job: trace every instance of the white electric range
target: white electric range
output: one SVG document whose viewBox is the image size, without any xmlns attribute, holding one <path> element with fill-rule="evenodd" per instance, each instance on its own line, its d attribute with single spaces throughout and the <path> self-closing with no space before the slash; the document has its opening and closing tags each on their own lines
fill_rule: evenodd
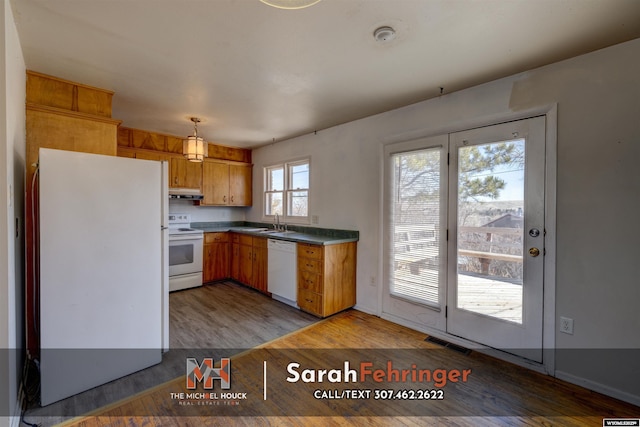
<svg viewBox="0 0 640 427">
<path fill-rule="evenodd" d="M 201 286 L 203 273 L 203 246 L 204 234 L 202 230 L 197 230 L 190 227 L 191 219 L 190 214 L 169 214 L 169 290 L 174 291 Z"/>
</svg>

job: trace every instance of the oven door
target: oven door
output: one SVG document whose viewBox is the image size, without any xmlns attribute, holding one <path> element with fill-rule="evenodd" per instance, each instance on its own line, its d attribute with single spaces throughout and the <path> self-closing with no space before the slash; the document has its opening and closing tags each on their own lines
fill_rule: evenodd
<svg viewBox="0 0 640 427">
<path fill-rule="evenodd" d="M 194 273 L 202 272 L 203 258 L 203 235 L 172 235 L 169 240 L 169 275 L 170 277 Z"/>
</svg>

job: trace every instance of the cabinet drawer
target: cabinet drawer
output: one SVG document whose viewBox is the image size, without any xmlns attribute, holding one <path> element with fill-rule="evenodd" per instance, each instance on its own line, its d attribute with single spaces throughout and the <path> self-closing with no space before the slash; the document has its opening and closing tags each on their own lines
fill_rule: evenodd
<svg viewBox="0 0 640 427">
<path fill-rule="evenodd" d="M 253 237 L 249 235 L 239 234 L 239 243 L 243 245 L 253 246 Z"/>
<path fill-rule="evenodd" d="M 305 270 L 315 274 L 323 274 L 323 263 L 321 260 L 309 259 L 311 258 L 298 257 L 298 270 Z"/>
<path fill-rule="evenodd" d="M 322 294 L 322 288 L 323 290 L 322 281 L 322 275 L 318 274 L 304 270 L 299 270 L 298 275 L 298 289 L 310 291 L 320 294 Z"/>
<path fill-rule="evenodd" d="M 323 247 L 316 245 L 302 244 L 298 243 L 298 255 L 303 257 L 317 259 L 322 259 L 323 251 Z"/>
<path fill-rule="evenodd" d="M 207 244 L 221 242 L 228 242 L 228 234 L 223 232 L 214 232 L 212 233 L 205 233 L 204 236 L 204 244 Z"/>
<path fill-rule="evenodd" d="M 253 237 L 253 246 L 256 248 L 267 248 L 267 238 L 261 237 Z"/>
<path fill-rule="evenodd" d="M 312 313 L 321 316 L 323 315 L 322 310 L 322 296 L 313 292 L 300 289 L 298 291 L 298 304 L 301 309 Z"/>
</svg>

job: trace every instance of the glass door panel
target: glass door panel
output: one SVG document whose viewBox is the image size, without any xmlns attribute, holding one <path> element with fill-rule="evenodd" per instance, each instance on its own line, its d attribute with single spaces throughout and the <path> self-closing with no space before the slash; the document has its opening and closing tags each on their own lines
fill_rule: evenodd
<svg viewBox="0 0 640 427">
<path fill-rule="evenodd" d="M 457 260 L 458 308 L 516 323 L 522 324 L 523 276 L 523 247 L 525 156 L 525 139 L 517 139 L 470 146 L 463 146 L 458 149 L 458 195 Z"/>
</svg>

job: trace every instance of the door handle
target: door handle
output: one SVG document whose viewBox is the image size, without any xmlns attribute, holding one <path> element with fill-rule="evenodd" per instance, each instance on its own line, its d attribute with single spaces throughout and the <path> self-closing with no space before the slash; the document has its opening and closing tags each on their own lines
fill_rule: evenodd
<svg viewBox="0 0 640 427">
<path fill-rule="evenodd" d="M 535 257 L 539 256 L 540 252 L 541 251 L 537 248 L 533 247 L 529 249 L 529 252 L 530 256 Z"/>
</svg>

